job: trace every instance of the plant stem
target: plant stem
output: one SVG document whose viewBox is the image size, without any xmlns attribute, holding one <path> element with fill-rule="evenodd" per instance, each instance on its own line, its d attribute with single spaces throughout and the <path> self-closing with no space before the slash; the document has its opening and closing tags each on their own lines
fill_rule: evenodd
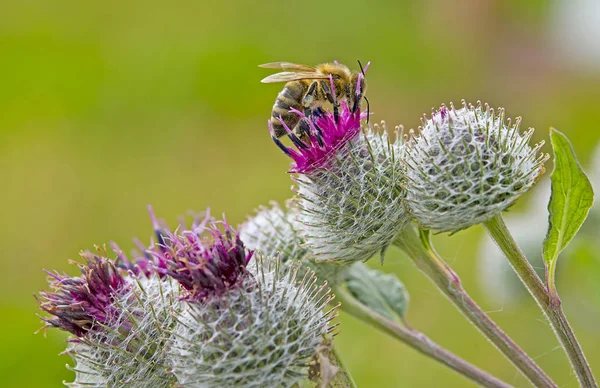
<svg viewBox="0 0 600 388">
<path fill-rule="evenodd" d="M 345 383 L 349 384 L 348 385 L 348 388 L 358 388 L 350 372 L 339 353 L 338 349 L 334 346 L 332 344 L 332 351 L 334 356 L 341 371 L 337 373 L 342 373 L 344 376 Z"/>
<path fill-rule="evenodd" d="M 483 224 L 496 243 L 507 257 L 513 268 L 530 293 L 544 312 L 567 355 L 574 371 L 582 387 L 598 387 L 597 383 L 580 345 L 562 309 L 560 298 L 556 292 L 550 293 L 518 246 L 507 228 L 500 214 Z"/>
<path fill-rule="evenodd" d="M 438 255 L 433 248 L 430 241 L 428 232 L 422 231 L 420 238 L 412 227 L 406 227 L 393 244 L 404 250 L 422 272 L 429 277 L 445 296 L 487 337 L 530 381 L 535 387 L 558 387 L 533 360 L 499 327 L 489 318 L 463 288 L 459 277 Z"/>
<path fill-rule="evenodd" d="M 372 310 L 358 301 L 347 291 L 341 287 L 337 287 L 334 291 L 336 296 L 336 300 L 340 301 L 342 310 L 365 322 L 401 341 L 416 350 L 432 358 L 484 387 L 498 387 L 507 388 L 511 386 L 494 377 L 450 352 L 434 342 L 422 333 L 414 329 L 405 327 L 396 322 L 390 320 Z"/>
</svg>

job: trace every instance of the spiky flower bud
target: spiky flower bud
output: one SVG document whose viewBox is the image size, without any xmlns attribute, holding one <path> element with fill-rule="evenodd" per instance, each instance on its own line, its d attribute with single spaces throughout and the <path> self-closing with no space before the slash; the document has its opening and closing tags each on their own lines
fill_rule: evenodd
<svg viewBox="0 0 600 388">
<path fill-rule="evenodd" d="M 113 301 L 121 313 L 107 321 L 100 330 L 91 331 L 86 336 L 71 342 L 66 352 L 74 359 L 75 365 L 72 369 L 76 375 L 75 382 L 66 385 L 77 387 L 87 386 L 96 387 L 113 387 L 117 386 L 140 387 L 172 387 L 178 382 L 171 372 L 171 362 L 167 352 L 169 345 L 169 337 L 177 315 L 181 314 L 182 306 L 179 296 L 179 285 L 172 279 L 153 276 L 136 279 L 128 277 L 128 290 Z"/>
<path fill-rule="evenodd" d="M 365 261 L 378 252 L 383 254 L 392 241 L 409 220 L 402 204 L 404 192 L 400 185 L 402 176 L 399 156 L 401 145 L 401 139 L 390 140 L 384 129 L 367 127 L 361 134 L 361 113 L 350 111 L 343 102 L 336 121 L 336 114 L 327 112 L 317 117 L 309 118 L 302 116 L 308 130 L 306 142 L 294 141 L 297 149 L 283 147 L 294 161 L 290 171 L 296 174 L 297 190 L 299 198 L 298 230 L 311 254 L 318 261 L 331 261 L 346 265 L 359 261 Z"/>
<path fill-rule="evenodd" d="M 301 261 L 309 256 L 309 251 L 304 245 L 304 240 L 298 235 L 297 228 L 296 211 L 292 204 L 288 202 L 283 209 L 277 202 L 271 202 L 270 207 L 262 206 L 256 211 L 254 216 L 248 218 L 246 222 L 240 226 L 239 231 L 241 240 L 245 243 L 246 247 L 261 252 L 264 256 L 271 257 L 279 256 L 282 264 L 286 264 L 290 260 Z"/>
<path fill-rule="evenodd" d="M 519 132 L 520 117 L 512 125 L 510 118 L 505 122 L 504 111 L 501 107 L 497 113 L 487 105 L 468 106 L 463 100 L 463 108 L 456 110 L 452 104 L 450 108 L 444 107 L 433 113 L 431 119 L 426 118 L 420 134 L 411 138 L 405 146 L 404 160 L 406 165 L 406 202 L 413 217 L 425 228 L 441 232 L 455 232 L 489 220 L 512 205 L 520 196 L 531 188 L 543 172 L 548 155 L 538 153 L 543 143 L 538 144 L 532 148 L 529 144 L 534 129 L 523 134 Z"/>
<path fill-rule="evenodd" d="M 193 303 L 188 311 L 179 318 L 180 324 L 174 329 L 173 370 L 180 384 L 192 387 L 212 387 L 233 386 L 256 387 L 291 386 L 308 376 L 308 362 L 315 354 L 325 335 L 333 329 L 328 323 L 334 316 L 331 310 L 325 314 L 324 307 L 333 299 L 325 285 L 317 286 L 315 275 L 303 270 L 298 266 L 288 271 L 281 271 L 276 259 L 257 258 L 252 262 L 249 269 L 253 276 L 244 277 L 236 286 L 220 297 L 208 298 L 201 303 Z"/>
<path fill-rule="evenodd" d="M 156 276 L 136 279 L 121 273 L 112 261 L 102 256 L 85 253 L 81 255 L 87 262 L 78 265 L 83 273 L 80 277 L 61 276 L 56 273 L 50 273 L 53 292 L 40 292 L 40 307 L 55 318 L 42 318 L 48 327 L 55 327 L 72 333 L 77 337 L 70 340 L 70 345 L 66 352 L 77 362 L 74 369 L 76 376 L 73 386 L 126 386 L 139 387 L 147 386 L 168 387 L 175 381 L 169 370 L 165 349 L 165 333 L 173 323 L 173 314 L 178 305 L 177 283 L 171 280 L 161 280 Z"/>
<path fill-rule="evenodd" d="M 266 257 L 279 257 L 283 266 L 287 266 L 291 261 L 298 262 L 315 272 L 320 281 L 326 281 L 331 285 L 335 285 L 343 279 L 348 268 L 332 262 L 316 262 L 307 248 L 304 240 L 298 233 L 298 210 L 293 201 L 287 201 L 285 208 L 280 207 L 277 203 L 273 202 L 270 207 L 261 207 L 254 216 L 249 218 L 240 228 L 240 237 L 247 247 L 260 252 Z"/>
</svg>

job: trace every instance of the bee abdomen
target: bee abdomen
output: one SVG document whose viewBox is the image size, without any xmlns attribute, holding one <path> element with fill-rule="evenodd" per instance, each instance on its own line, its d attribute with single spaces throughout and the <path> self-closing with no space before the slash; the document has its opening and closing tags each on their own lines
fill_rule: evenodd
<svg viewBox="0 0 600 388">
<path fill-rule="evenodd" d="M 281 118 L 287 127 L 292 131 L 300 119 L 296 114 L 290 111 L 291 107 L 297 110 L 302 110 L 301 100 L 303 91 L 303 85 L 294 83 L 291 85 L 287 85 L 278 95 L 272 110 L 271 124 L 273 128 L 276 137 L 281 137 L 287 134 L 286 130 L 280 119 Z"/>
<path fill-rule="evenodd" d="M 274 108 L 271 120 L 271 124 L 273 128 L 275 136 L 278 138 L 288 134 L 284 126 L 281 122 L 280 117 L 288 128 L 291 130 L 293 130 L 299 121 L 300 118 L 295 114 L 286 110 L 279 111 Z"/>
</svg>

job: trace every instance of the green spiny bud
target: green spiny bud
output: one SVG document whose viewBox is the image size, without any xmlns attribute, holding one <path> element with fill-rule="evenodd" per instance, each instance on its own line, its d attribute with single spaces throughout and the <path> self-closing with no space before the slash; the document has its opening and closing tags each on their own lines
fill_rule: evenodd
<svg viewBox="0 0 600 388">
<path fill-rule="evenodd" d="M 413 217 L 425 228 L 441 232 L 455 232 L 486 221 L 508 208 L 524 193 L 532 187 L 543 172 L 547 155 L 538 153 L 543 143 L 532 148 L 529 144 L 533 128 L 523 134 L 519 133 L 520 117 L 512 126 L 510 118 L 505 122 L 504 111 L 501 107 L 497 113 L 487 105 L 469 106 L 463 100 L 463 108 L 455 110 L 453 104 L 449 109 L 445 106 L 433 113 L 431 119 L 426 118 L 420 134 L 407 141 L 403 158 L 406 164 L 405 183 L 407 194 L 406 202 Z"/>
<path fill-rule="evenodd" d="M 74 382 L 66 385 L 76 387 L 113 387 L 117 386 L 140 387 L 172 387 L 177 381 L 170 371 L 170 362 L 167 354 L 168 340 L 174 321 L 174 314 L 180 313 L 182 304 L 179 300 L 179 287 L 176 281 L 169 278 L 160 279 L 156 274 L 146 278 L 126 278 L 130 284 L 127 291 L 114 299 L 113 304 L 120 314 L 114 315 L 95 330 L 88 332 L 85 336 L 72 340 L 66 352 L 76 361 L 73 369 L 76 375 Z"/>
<path fill-rule="evenodd" d="M 240 237 L 249 249 L 257 250 L 267 257 L 279 257 L 284 267 L 291 261 L 297 261 L 313 271 L 321 281 L 326 281 L 331 285 L 336 284 L 344 278 L 347 267 L 332 262 L 315 262 L 302 237 L 298 233 L 298 209 L 293 201 L 288 201 L 284 209 L 273 201 L 270 207 L 260 207 L 254 216 L 249 218 L 240 228 Z"/>
<path fill-rule="evenodd" d="M 346 265 L 359 261 L 365 261 L 379 252 L 382 256 L 393 240 L 409 221 L 409 217 L 403 205 L 404 191 L 401 187 L 402 170 L 400 157 L 401 147 L 401 139 L 389 140 L 384 124 L 383 132 L 378 126 L 366 128 L 364 133 L 359 133 L 341 146 L 322 167 L 299 175 L 296 179 L 298 187 L 299 203 L 299 232 L 306 241 L 306 245 L 317 261 L 331 261 Z"/>
<path fill-rule="evenodd" d="M 171 351 L 175 374 L 180 385 L 192 387 L 218 387 L 229 386 L 262 387 L 291 386 L 308 376 L 308 364 L 326 335 L 333 329 L 329 323 L 334 317 L 333 310 L 324 313 L 324 308 L 333 299 L 325 285 L 317 285 L 317 278 L 309 271 L 301 270 L 299 265 L 294 266 L 288 271 L 281 271 L 277 260 L 257 257 L 247 267 L 252 276 L 244 278 L 243 283 L 217 298 L 206 299 L 201 303 L 190 303 L 191 308 L 180 316 L 174 331 L 174 344 Z"/>
</svg>

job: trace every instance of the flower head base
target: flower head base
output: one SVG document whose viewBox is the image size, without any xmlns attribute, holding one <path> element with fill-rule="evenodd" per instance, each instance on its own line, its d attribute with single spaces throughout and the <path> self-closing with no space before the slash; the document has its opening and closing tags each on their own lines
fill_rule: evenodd
<svg viewBox="0 0 600 388">
<path fill-rule="evenodd" d="M 400 157 L 403 142 L 399 136 L 390 142 L 385 127 L 366 128 L 365 133 L 351 139 L 332 155 L 328 166 L 296 176 L 299 199 L 298 229 L 301 236 L 305 239 L 307 247 L 317 261 L 330 261 L 345 265 L 358 261 L 365 261 L 375 254 L 380 252 L 382 259 L 387 247 L 410 220 L 402 203 L 405 191 L 401 188 L 402 168 Z"/>
<path fill-rule="evenodd" d="M 276 259 L 258 257 L 248 267 L 254 278 L 244 278 L 244 285 L 231 290 L 220 298 L 207 299 L 205 303 L 194 303 L 189 310 L 178 319 L 179 323 L 174 330 L 174 343 L 172 349 L 173 371 L 180 385 L 206 388 L 227 386 L 260 387 L 293 386 L 308 375 L 308 363 L 319 347 L 324 337 L 336 328 L 329 323 L 335 316 L 335 308 L 325 313 L 324 308 L 333 298 L 326 285 L 317 285 L 315 275 L 296 265 L 285 272 L 281 270 Z"/>
<path fill-rule="evenodd" d="M 190 293 L 189 298 L 196 300 L 202 300 L 211 296 L 222 293 L 233 287 L 237 286 L 239 281 L 247 273 L 246 267 L 252 256 L 254 251 L 247 251 L 243 243 L 236 232 L 223 220 L 223 232 L 219 229 L 215 221 L 210 218 L 208 214 L 202 221 L 193 223 L 191 230 L 177 230 L 173 233 L 164 227 L 163 231 L 162 244 L 155 244 L 154 249 L 147 251 L 156 258 L 156 262 L 167 268 L 163 272 L 176 280 Z"/>
<path fill-rule="evenodd" d="M 367 113 L 361 113 L 358 109 L 353 113 L 345 102 L 341 102 L 338 117 L 330 112 L 324 112 L 317 116 L 309 118 L 302 113 L 294 109 L 291 110 L 301 118 L 300 124 L 303 128 L 304 140 L 299 139 L 290 128 L 286 127 L 288 134 L 297 149 L 287 147 L 278 140 L 269 121 L 270 132 L 274 141 L 294 162 L 289 172 L 298 173 L 307 173 L 326 166 L 329 159 L 350 140 L 360 133 L 361 127 L 361 120 L 367 117 Z M 285 126 L 283 119 L 281 123 Z"/>
<path fill-rule="evenodd" d="M 83 275 L 79 277 L 70 277 L 66 275 L 61 275 L 56 272 L 47 272 L 50 277 L 50 285 L 54 292 L 41 292 L 38 300 L 42 310 L 54 316 L 53 318 L 42 318 L 47 327 L 55 327 L 70 332 L 79 337 L 85 336 L 88 331 L 96 329 L 116 315 L 120 314 L 119 309 L 112 303 L 117 295 L 126 291 L 127 284 L 125 279 L 112 262 L 105 258 L 85 253 L 81 256 L 86 260 L 86 264 L 78 264 Z"/>
<path fill-rule="evenodd" d="M 420 135 L 411 138 L 405 148 L 407 204 L 412 215 L 423 227 L 441 232 L 455 232 L 486 221 L 512 205 L 520 196 L 531 188 L 543 172 L 547 155 L 537 155 L 543 143 L 532 148 L 528 145 L 534 129 L 519 134 L 520 117 L 513 126 L 510 119 L 505 123 L 503 108 L 497 113 L 487 105 L 469 106 L 463 101 L 463 107 L 457 111 L 452 104 L 450 109 L 445 106 L 433 114 L 431 119 L 425 120 Z"/>
</svg>

